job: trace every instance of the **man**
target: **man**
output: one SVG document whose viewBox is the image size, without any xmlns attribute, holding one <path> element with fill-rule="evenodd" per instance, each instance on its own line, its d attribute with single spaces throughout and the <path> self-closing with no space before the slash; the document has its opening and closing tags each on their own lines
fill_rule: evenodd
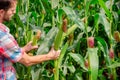
<svg viewBox="0 0 120 80">
<path fill-rule="evenodd" d="M 15 14 L 16 10 L 17 0 L 0 0 L 0 80 L 16 80 L 16 77 L 14 67 L 12 65 L 13 63 L 18 62 L 24 64 L 26 66 L 30 66 L 35 64 L 40 63 L 44 61 L 57 59 L 59 57 L 60 53 L 60 50 L 56 51 L 52 48 L 48 53 L 48 54 L 41 55 L 31 56 L 28 55 L 27 52 L 33 49 L 35 49 L 39 47 L 37 46 L 32 46 L 32 42 L 30 42 L 25 46 L 22 48 L 19 47 L 17 43 L 13 37 L 9 32 L 9 30 L 3 23 L 3 22 L 8 21 L 9 21 L 14 14 Z"/>
</svg>

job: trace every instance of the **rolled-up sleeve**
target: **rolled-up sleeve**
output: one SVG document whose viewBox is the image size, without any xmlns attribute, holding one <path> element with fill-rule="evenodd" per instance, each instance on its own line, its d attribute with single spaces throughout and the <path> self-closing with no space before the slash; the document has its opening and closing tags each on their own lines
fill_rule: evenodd
<svg viewBox="0 0 120 80">
<path fill-rule="evenodd" d="M 1 31 L 0 32 L 0 46 L 3 50 L 3 52 L 1 53 L 4 57 L 8 58 L 11 62 L 17 62 L 21 59 L 24 52 L 22 50 L 18 45 L 16 41 L 12 35 L 8 33 Z"/>
</svg>

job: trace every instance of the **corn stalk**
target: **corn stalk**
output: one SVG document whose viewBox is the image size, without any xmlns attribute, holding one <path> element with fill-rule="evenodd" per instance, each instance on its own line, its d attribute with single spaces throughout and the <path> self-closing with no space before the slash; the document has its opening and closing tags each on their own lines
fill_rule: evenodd
<svg viewBox="0 0 120 80">
<path fill-rule="evenodd" d="M 64 39 L 63 37 L 65 37 L 71 33 L 72 32 L 77 28 L 77 25 L 73 25 L 73 26 L 69 28 L 66 34 L 68 34 L 66 35 L 64 34 L 62 30 L 63 29 L 59 29 L 59 31 L 56 36 L 54 43 L 54 49 L 57 50 L 62 46 L 63 45 L 61 45 Z M 59 80 L 59 68 L 61 64 L 62 60 L 62 58 L 63 58 L 65 53 L 68 46 L 68 44 L 67 42 L 61 51 L 60 58 L 54 61 L 54 68 L 55 66 L 54 71 L 54 80 Z"/>
<path fill-rule="evenodd" d="M 87 41 L 87 44 L 88 48 L 87 47 L 88 50 L 86 54 L 87 58 L 88 56 L 88 60 L 89 68 L 88 66 L 89 72 L 89 80 L 97 80 L 98 72 L 98 68 L 99 64 L 97 52 L 97 48 L 96 47 L 95 49 L 93 44 L 90 48 L 89 41 Z M 86 39 L 88 40 L 89 36 L 88 35 L 88 15 L 89 7 L 93 0 L 87 1 L 89 0 L 84 0 L 85 12 L 85 27 Z M 94 39 L 93 42 L 94 44 Z"/>
</svg>

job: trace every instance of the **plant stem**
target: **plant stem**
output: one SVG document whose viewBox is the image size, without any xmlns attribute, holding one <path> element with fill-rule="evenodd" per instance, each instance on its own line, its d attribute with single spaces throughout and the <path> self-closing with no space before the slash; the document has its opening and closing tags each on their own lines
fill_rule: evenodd
<svg viewBox="0 0 120 80">
<path fill-rule="evenodd" d="M 26 12 L 28 16 L 27 17 L 27 21 L 26 34 L 26 44 L 29 40 L 27 37 L 29 37 L 29 33 L 28 35 L 27 33 L 29 29 L 29 0 L 27 0 L 27 7 Z M 27 71 L 28 80 L 32 80 L 30 79 L 31 77 L 31 67 L 28 67 L 27 69 L 28 73 Z"/>
<path fill-rule="evenodd" d="M 111 14 L 110 19 L 110 36 L 109 34 L 110 42 L 110 47 L 112 47 L 112 40 L 111 42 L 112 38 L 112 24 L 113 20 L 112 13 L 112 0 L 110 0 L 110 10 Z"/>
<path fill-rule="evenodd" d="M 110 19 L 110 36 L 109 34 L 110 40 L 110 47 L 112 48 L 113 43 L 112 42 L 112 25 L 113 21 L 112 12 L 112 6 L 113 0 L 110 0 L 110 10 L 111 14 Z M 112 71 L 113 79 L 116 80 L 116 69 L 114 67 Z M 114 60 L 115 59 L 111 60 L 114 61 Z"/>
<path fill-rule="evenodd" d="M 85 12 L 85 30 L 87 32 L 85 32 L 88 39 L 87 27 L 88 26 L 87 23 L 88 23 L 87 20 L 87 12 L 88 12 L 86 8 L 86 0 L 84 0 L 84 4 L 85 10 L 84 8 Z"/>
<path fill-rule="evenodd" d="M 52 12 L 52 27 L 55 27 L 55 23 L 54 12 Z"/>
<path fill-rule="evenodd" d="M 43 21 L 46 13 L 45 9 L 41 0 L 39 0 L 40 4 L 42 8 L 42 12 L 41 17 L 42 15 L 40 27 L 41 26 L 43 25 Z"/>
</svg>

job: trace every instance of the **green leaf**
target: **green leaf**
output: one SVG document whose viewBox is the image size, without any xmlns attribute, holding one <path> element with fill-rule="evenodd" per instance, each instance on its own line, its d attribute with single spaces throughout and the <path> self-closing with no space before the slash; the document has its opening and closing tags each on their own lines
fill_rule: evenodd
<svg viewBox="0 0 120 80">
<path fill-rule="evenodd" d="M 74 73 L 76 69 L 75 68 L 73 65 L 68 63 L 67 66 L 71 73 Z"/>
<path fill-rule="evenodd" d="M 67 33 L 63 33 L 63 37 L 66 37 L 67 36 L 75 30 L 75 29 L 79 26 L 75 24 L 69 28 L 68 29 Z"/>
<path fill-rule="evenodd" d="M 91 4 L 95 4 L 99 1 L 97 0 L 90 0 L 86 2 L 86 10 L 88 14 L 89 8 L 89 7 Z"/>
<path fill-rule="evenodd" d="M 49 48 L 52 44 L 54 40 L 55 36 L 57 32 L 57 28 L 55 27 L 51 27 L 53 28 L 49 31 L 45 37 L 44 41 L 40 44 L 40 46 L 37 51 L 37 54 L 44 54 L 48 52 L 49 50 Z"/>
<path fill-rule="evenodd" d="M 40 0 L 39 1 L 42 8 L 42 12 L 45 13 L 46 13 L 45 8 L 43 5 L 42 1 Z"/>
<path fill-rule="evenodd" d="M 98 2 L 98 0 L 91 0 L 90 3 L 91 4 L 97 4 Z"/>
<path fill-rule="evenodd" d="M 66 43 L 62 48 L 59 59 L 58 60 L 58 64 L 59 66 L 57 67 L 60 67 L 64 56 L 66 51 L 68 47 L 68 43 Z"/>
<path fill-rule="evenodd" d="M 23 16 L 17 15 L 14 16 L 15 18 L 14 22 L 18 25 L 22 27 L 24 27 L 24 25 L 21 18 Z"/>
<path fill-rule="evenodd" d="M 78 73 L 76 73 L 75 76 L 77 80 L 83 80 L 83 78 L 80 72 Z"/>
<path fill-rule="evenodd" d="M 63 10 L 61 9 L 59 9 L 58 12 L 57 16 L 58 15 L 57 19 L 58 18 L 60 24 L 61 26 L 62 22 Z"/>
<path fill-rule="evenodd" d="M 107 17 L 103 14 L 99 14 L 99 19 L 98 23 L 101 23 L 104 27 L 106 33 L 109 37 L 110 31 L 110 24 L 107 19 Z"/>
<path fill-rule="evenodd" d="M 117 8 L 120 9 L 120 2 L 119 0 L 116 4 Z"/>
<path fill-rule="evenodd" d="M 31 72 L 32 76 L 32 80 L 39 80 L 39 76 L 41 69 L 39 69 L 35 71 L 33 69 Z"/>
<path fill-rule="evenodd" d="M 95 21 L 95 29 L 97 32 L 98 34 L 98 27 L 99 29 L 98 25 L 99 19 L 99 14 L 97 12 L 97 15 L 96 13 L 94 17 Z"/>
<path fill-rule="evenodd" d="M 120 67 L 120 63 L 118 62 L 116 62 L 107 67 L 110 68 L 115 68 Z"/>
<path fill-rule="evenodd" d="M 77 51 L 75 52 L 79 52 L 80 50 L 80 42 L 83 42 L 80 40 L 83 40 L 82 35 L 83 37 L 84 32 L 80 33 L 79 33 L 76 40 L 74 40 L 73 45 L 72 45 L 68 47 L 68 51 L 70 51 L 74 49 Z"/>
<path fill-rule="evenodd" d="M 59 0 L 51 0 L 52 9 L 56 8 L 59 4 Z"/>
<path fill-rule="evenodd" d="M 68 7 L 64 7 L 62 8 L 63 10 L 66 14 L 73 22 L 77 24 L 80 29 L 84 31 L 84 24 L 81 20 L 80 22 L 80 19 L 76 14 L 72 8 Z"/>
<path fill-rule="evenodd" d="M 107 65 L 110 65 L 110 60 L 108 54 L 109 53 L 108 50 L 108 46 L 105 40 L 99 37 L 94 38 L 98 41 L 98 44 L 100 48 L 104 54 L 104 57 L 107 63 Z"/>
<path fill-rule="evenodd" d="M 87 70 L 84 64 L 84 59 L 80 54 L 70 53 L 69 54 L 81 67 L 85 70 Z"/>
<path fill-rule="evenodd" d="M 97 54 L 98 48 L 88 48 L 88 49 L 87 53 L 89 58 L 89 62 L 90 70 L 89 68 L 90 72 L 90 80 L 97 80 L 98 73 L 99 63 L 98 55 Z"/>
<path fill-rule="evenodd" d="M 98 0 L 98 1 L 100 5 L 104 10 L 109 18 L 110 20 L 111 14 L 109 10 L 106 6 L 103 0 Z"/>
</svg>

